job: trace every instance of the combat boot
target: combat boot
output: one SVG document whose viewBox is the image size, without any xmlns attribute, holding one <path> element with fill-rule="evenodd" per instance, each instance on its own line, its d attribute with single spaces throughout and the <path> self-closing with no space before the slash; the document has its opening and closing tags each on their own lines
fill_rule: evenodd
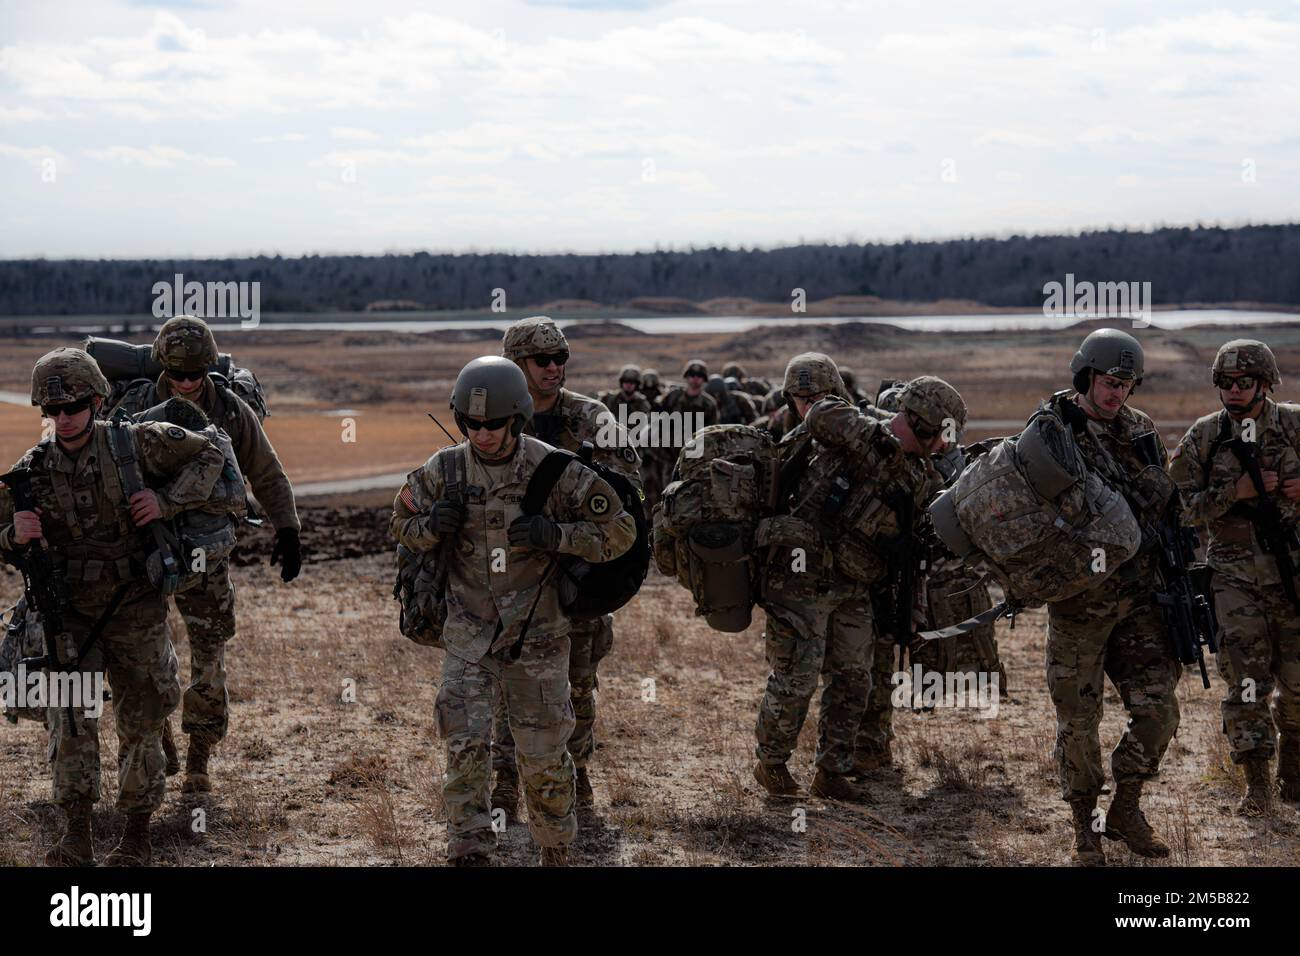
<svg viewBox="0 0 1300 956">
<path fill-rule="evenodd" d="M 65 828 L 60 840 L 45 855 L 45 864 L 50 867 L 67 866 L 96 866 L 93 851 L 92 816 L 93 802 L 88 798 L 82 798 L 64 806 Z"/>
<path fill-rule="evenodd" d="M 1096 797 L 1074 799 L 1070 801 L 1075 839 L 1073 861 L 1075 865 L 1088 867 L 1105 866 L 1106 862 L 1101 834 L 1093 829 Z"/>
<path fill-rule="evenodd" d="M 849 775 L 831 773 L 819 768 L 811 787 L 811 793 L 829 800 L 857 803 L 871 803 L 871 792 L 864 786 L 852 780 Z"/>
<path fill-rule="evenodd" d="M 551 847 L 542 847 L 540 854 L 540 865 L 544 867 L 568 867 L 568 850 L 567 846 L 553 846 Z"/>
<path fill-rule="evenodd" d="M 1283 738 L 1279 750 L 1277 777 L 1281 799 L 1288 802 L 1300 802 L 1300 739 L 1291 739 Z"/>
<path fill-rule="evenodd" d="M 1104 833 L 1106 837 L 1126 843 L 1130 850 L 1140 856 L 1152 858 L 1167 858 L 1171 852 L 1170 848 L 1151 828 L 1140 807 L 1140 800 L 1143 784 L 1141 780 L 1117 781 L 1116 791 L 1107 813 Z"/>
<path fill-rule="evenodd" d="M 106 866 L 149 866 L 152 860 L 152 851 L 149 832 L 150 812 L 127 814 L 125 831 L 120 842 L 109 854 L 105 861 Z"/>
<path fill-rule="evenodd" d="M 579 813 L 590 812 L 594 809 L 594 793 L 586 767 L 578 767 L 575 771 L 575 803 L 576 809 Z"/>
<path fill-rule="evenodd" d="M 1237 808 L 1237 813 L 1244 816 L 1256 817 L 1271 815 L 1275 809 L 1273 799 L 1273 785 L 1269 773 L 1269 760 L 1264 757 L 1251 756 L 1246 758 L 1243 763 L 1247 789 Z"/>
<path fill-rule="evenodd" d="M 211 740 L 206 735 L 190 734 L 186 763 L 186 773 L 182 788 L 182 793 L 193 794 L 210 792 L 212 788 L 208 771 L 208 762 L 211 751 Z"/>
<path fill-rule="evenodd" d="M 800 792 L 799 786 L 789 772 L 785 764 L 769 765 L 760 762 L 755 766 L 754 773 L 755 780 L 772 796 L 779 797 L 797 796 Z"/>
<path fill-rule="evenodd" d="M 178 750 L 175 743 L 171 725 L 169 720 L 164 722 L 162 736 L 162 743 L 165 759 L 165 776 L 173 776 L 179 773 L 180 767 Z"/>
<path fill-rule="evenodd" d="M 507 823 L 517 823 L 519 819 L 518 814 L 520 797 L 518 772 L 514 767 L 498 770 L 490 801 L 492 808 L 504 810 Z"/>
<path fill-rule="evenodd" d="M 853 773 L 860 775 L 867 775 L 875 771 L 892 767 L 892 754 L 890 749 L 887 745 L 883 750 L 859 750 L 854 754 Z"/>
</svg>

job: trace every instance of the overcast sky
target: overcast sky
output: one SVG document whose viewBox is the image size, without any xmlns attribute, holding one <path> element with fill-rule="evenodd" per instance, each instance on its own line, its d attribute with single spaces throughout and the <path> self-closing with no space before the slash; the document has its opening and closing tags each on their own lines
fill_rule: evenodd
<svg viewBox="0 0 1300 956">
<path fill-rule="evenodd" d="M 409 251 L 621 251 L 708 244 L 755 245 L 1071 231 L 1098 226 L 1300 221 L 1300 2 L 1268 2 L 1232 9 L 1195 1 L 973 4 L 965 0 L 917 3 L 792 0 L 496 0 L 418 5 L 380 0 L 196 3 L 0 3 L 0 256 L 104 257 Z"/>
</svg>

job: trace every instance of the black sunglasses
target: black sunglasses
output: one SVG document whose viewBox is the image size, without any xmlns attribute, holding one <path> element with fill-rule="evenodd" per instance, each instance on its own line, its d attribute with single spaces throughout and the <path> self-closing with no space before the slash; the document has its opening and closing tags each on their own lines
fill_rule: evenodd
<svg viewBox="0 0 1300 956">
<path fill-rule="evenodd" d="M 511 419 L 510 417 L 497 418 L 489 420 L 481 420 L 462 415 L 461 419 L 466 431 L 476 431 L 481 429 L 485 429 L 494 431 L 503 428 L 510 423 Z"/>
<path fill-rule="evenodd" d="M 78 414 L 90 407 L 93 401 L 93 396 L 88 396 L 74 402 L 54 404 L 44 404 L 40 406 L 44 417 L 53 420 L 61 413 L 71 416 Z"/>
<path fill-rule="evenodd" d="M 569 357 L 569 352 L 558 352 L 532 356 L 538 367 L 544 368 L 554 365 L 561 366 L 566 365 Z"/>
<path fill-rule="evenodd" d="M 1243 391 L 1247 391 L 1253 389 L 1257 381 L 1257 376 L 1253 375 L 1243 375 L 1235 377 L 1220 375 L 1215 378 L 1215 385 L 1224 391 L 1231 390 L 1234 384 Z"/>
<path fill-rule="evenodd" d="M 169 369 L 164 371 L 168 378 L 175 381 L 180 381 L 187 382 L 199 380 L 206 376 L 206 371 L 195 371 L 173 370 Z"/>
</svg>

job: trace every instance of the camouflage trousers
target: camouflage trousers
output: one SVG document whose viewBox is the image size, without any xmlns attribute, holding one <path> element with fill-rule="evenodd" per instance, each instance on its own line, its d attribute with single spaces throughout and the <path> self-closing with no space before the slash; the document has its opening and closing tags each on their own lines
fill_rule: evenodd
<svg viewBox="0 0 1300 956">
<path fill-rule="evenodd" d="M 765 648 L 770 671 L 756 721 L 756 757 L 766 765 L 784 764 L 793 753 L 821 676 L 824 682 L 819 711 L 816 767 L 841 775 L 852 769 L 854 746 L 870 687 L 870 666 L 873 643 L 873 623 L 870 603 L 862 588 L 843 584 L 822 595 L 810 588 L 778 589 L 769 587 L 765 604 L 766 615 Z"/>
<path fill-rule="evenodd" d="M 613 615 L 606 615 L 598 620 L 571 620 L 570 640 L 571 644 L 568 677 L 576 725 L 566 747 L 575 766 L 581 768 L 587 765 L 595 750 L 594 727 L 596 716 L 596 692 L 598 688 L 598 664 L 608 654 L 613 642 Z M 493 765 L 496 771 L 516 767 L 516 747 L 506 713 L 506 704 L 498 692 L 494 697 Z"/>
<path fill-rule="evenodd" d="M 179 702 L 178 662 L 166 630 L 164 602 L 153 592 L 122 605 L 81 662 L 82 673 L 105 672 L 112 695 L 118 741 L 118 782 L 117 809 L 123 813 L 153 812 L 162 804 L 165 792 L 164 757 L 161 741 L 163 723 Z M 74 710 L 70 723 L 67 708 L 50 708 L 45 712 L 49 741 L 47 756 L 52 768 L 54 802 L 63 806 L 80 799 L 100 799 L 100 749 L 97 718 L 85 718 L 83 710 Z M 66 620 L 76 640 L 83 642 L 101 608 L 94 608 L 90 618 L 70 614 Z"/>
<path fill-rule="evenodd" d="M 854 757 L 876 756 L 888 751 L 894 737 L 892 696 L 897 685 L 894 680 L 895 674 L 903 669 L 903 662 L 898 662 L 898 649 L 893 638 L 877 634 L 870 660 L 870 685 L 854 746 Z"/>
<path fill-rule="evenodd" d="M 226 737 L 229 721 L 229 698 L 225 665 L 225 645 L 235 634 L 234 590 L 230 580 L 228 561 L 223 561 L 208 572 L 198 584 L 175 597 L 177 608 L 185 622 L 190 644 L 190 682 L 184 693 L 182 704 L 182 731 L 187 734 L 204 736 L 214 743 Z"/>
<path fill-rule="evenodd" d="M 1278 732 L 1293 747 L 1300 747 L 1300 616 L 1278 586 L 1259 588 L 1216 573 L 1213 579 L 1217 614 L 1222 628 L 1221 644 L 1217 660 L 1219 671 L 1228 686 L 1221 707 L 1224 731 L 1229 741 L 1232 761 L 1239 763 L 1249 757 L 1275 757 Z"/>
<path fill-rule="evenodd" d="M 446 745 L 446 767 L 442 793 L 448 812 L 448 858 L 453 860 L 468 854 L 493 852 L 496 840 L 490 805 L 494 693 L 499 692 L 504 703 L 524 787 L 530 833 L 540 847 L 570 844 L 576 833 L 574 766 L 565 747 L 575 724 L 568 680 L 569 637 L 530 635 L 517 662 L 510 660 L 508 646 L 471 663 L 449 653 L 445 656 L 441 685 L 436 702 L 436 725 Z"/>
<path fill-rule="evenodd" d="M 1047 683 L 1058 715 L 1055 750 L 1063 799 L 1100 796 L 1105 779 L 1100 750 L 1099 727 L 1103 711 L 1104 679 L 1108 676 L 1118 691 L 1129 717 L 1126 729 L 1111 756 L 1111 771 L 1116 782 L 1152 779 L 1157 775 L 1161 760 L 1179 724 L 1180 714 L 1175 691 L 1182 672 L 1180 664 L 1172 658 L 1158 609 L 1153 605 L 1148 581 L 1125 587 L 1111 581 L 1068 600 L 1048 604 Z"/>
</svg>

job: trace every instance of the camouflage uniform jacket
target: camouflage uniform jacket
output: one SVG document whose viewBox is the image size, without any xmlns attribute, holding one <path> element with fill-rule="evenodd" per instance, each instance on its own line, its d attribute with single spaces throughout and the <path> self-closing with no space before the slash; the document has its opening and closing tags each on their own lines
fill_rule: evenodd
<svg viewBox="0 0 1300 956">
<path fill-rule="evenodd" d="M 716 424 L 720 421 L 718 404 L 712 396 L 702 391 L 694 397 L 688 395 L 684 387 L 674 386 L 659 400 L 659 409 L 668 412 L 680 412 L 703 413 L 703 426 Z"/>
<path fill-rule="evenodd" d="M 466 441 L 459 445 L 465 465 L 464 483 L 468 517 L 455 538 L 447 578 L 447 618 L 444 630 L 445 647 L 454 655 L 474 664 L 489 652 L 513 644 L 536 601 L 529 633 L 537 638 L 567 635 L 571 626 L 561 607 L 556 573 L 551 567 L 553 555 L 536 549 L 511 548 L 507 528 L 520 514 L 529 479 L 553 447 L 533 438 L 521 435 L 514 453 L 506 462 L 486 468 Z M 632 545 L 636 531 L 633 516 L 610 505 L 619 501 L 611 486 L 589 468 L 575 461 L 566 468 L 549 495 L 542 512 L 560 525 L 561 539 L 558 552 L 597 562 L 615 559 Z M 445 495 L 441 458 L 450 452 L 444 447 L 422 466 L 409 474 L 395 501 L 389 530 L 408 548 L 420 554 L 437 549 L 442 539 L 429 524 L 430 508 Z"/>
<path fill-rule="evenodd" d="M 148 532 L 135 526 L 110 448 L 108 423 L 97 422 L 88 442 L 74 458 L 63 451 L 55 440 L 29 450 L 14 467 L 27 468 L 43 446 L 39 467 L 33 483 L 39 507 L 43 510 L 42 529 L 57 564 L 69 584 L 72 607 L 96 607 L 121 583 L 138 577 L 147 586 L 138 562 L 154 548 Z M 155 490 L 164 520 L 207 500 L 225 464 L 221 448 L 199 435 L 165 423 L 128 424 L 145 485 Z M 0 551 L 15 552 L 12 499 L 7 489 L 0 486 Z"/>
<path fill-rule="evenodd" d="M 229 435 L 241 472 L 248 481 L 257 500 L 276 529 L 301 528 L 292 487 L 256 413 L 228 387 L 219 386 L 208 376 L 196 402 L 215 424 Z M 174 396 L 165 373 L 155 382 L 144 381 L 132 385 L 112 411 L 120 408 L 130 415 L 140 414 Z"/>
<path fill-rule="evenodd" d="M 1243 423 L 1233 421 L 1225 409 L 1200 418 L 1189 429 L 1172 456 L 1168 470 L 1180 489 L 1188 522 L 1208 527 L 1207 564 L 1229 576 L 1257 586 L 1277 585 L 1281 582 L 1275 560 L 1260 549 L 1248 512 L 1254 499 L 1248 499 L 1237 509 L 1236 482 L 1245 472 L 1234 453 L 1222 441 L 1211 459 L 1209 451 L 1222 434 L 1225 439 L 1240 437 Z M 1266 397 L 1261 414 L 1255 422 L 1255 442 L 1261 470 L 1279 472 L 1279 486 L 1272 495 L 1283 517 L 1294 521 L 1300 508 L 1283 494 L 1280 484 L 1286 479 L 1300 477 L 1300 405 L 1279 404 Z M 1226 421 L 1229 430 L 1221 432 Z"/>
<path fill-rule="evenodd" d="M 900 515 L 885 499 L 903 495 L 912 500 L 915 521 L 919 522 L 929 501 L 942 486 L 942 478 L 929 461 L 905 453 L 887 421 L 871 418 L 837 397 L 828 397 L 810 408 L 804 423 L 786 435 L 781 444 L 790 449 L 812 438 L 811 459 L 796 481 L 790 501 L 790 515 L 808 521 L 816 531 L 823 565 L 853 561 L 859 566 L 877 566 L 882 577 L 891 565 L 889 554 L 880 552 L 881 544 L 901 534 Z M 843 504 L 832 517 L 823 514 L 838 477 L 848 477 Z"/>
<path fill-rule="evenodd" d="M 652 409 L 651 403 L 644 394 L 639 391 L 634 391 L 630 397 L 620 389 L 605 392 L 600 395 L 599 400 L 613 413 L 617 415 L 619 405 L 627 405 L 627 415 L 636 412 L 649 413 Z"/>
<path fill-rule="evenodd" d="M 524 433 L 550 445 L 577 453 L 584 440 L 593 445 L 593 461 L 623 474 L 640 490 L 639 456 L 628 440 L 626 433 L 603 404 L 594 399 L 561 387 L 555 404 L 547 412 L 536 412 L 524 429 Z"/>
</svg>

